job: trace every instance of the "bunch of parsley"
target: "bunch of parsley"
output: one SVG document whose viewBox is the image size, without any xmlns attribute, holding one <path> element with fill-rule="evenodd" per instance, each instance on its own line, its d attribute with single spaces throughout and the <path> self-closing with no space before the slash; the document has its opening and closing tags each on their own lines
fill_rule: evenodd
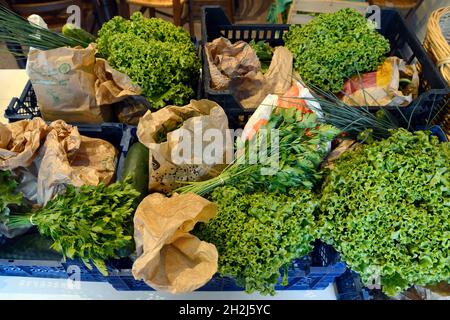
<svg viewBox="0 0 450 320">
<path fill-rule="evenodd" d="M 314 212 L 317 203 L 312 192 L 303 188 L 293 188 L 284 193 L 258 191 L 253 193 L 245 193 L 242 186 L 224 186 L 215 189 L 210 198 L 218 205 L 218 215 L 207 224 L 200 224 L 195 232 L 200 239 L 210 242 L 216 245 L 219 255 L 219 272 L 224 276 L 230 276 L 234 278 L 239 286 L 244 287 L 247 293 L 258 291 L 264 294 L 274 294 L 276 285 L 281 276 L 280 268 L 288 266 L 293 259 L 300 258 L 312 250 L 312 242 L 315 238 Z M 285 273 L 285 285 L 288 279 Z"/>
<path fill-rule="evenodd" d="M 129 21 L 119 16 L 115 17 L 103 25 L 98 34 L 97 42 L 99 54 L 107 59 L 114 68 L 128 75 L 134 83 L 138 84 L 142 89 L 142 93 L 152 104 L 153 108 L 163 108 L 166 104 L 185 105 L 194 95 L 194 88 L 197 84 L 200 67 L 200 63 L 195 47 L 190 38 L 188 33 L 181 28 L 161 19 L 153 18 L 149 19 L 144 17 L 140 12 L 135 12 Z"/>
<path fill-rule="evenodd" d="M 343 9 L 335 13 L 320 15 L 305 25 L 293 25 L 284 36 L 285 45 L 294 55 L 294 64 L 303 81 L 326 92 L 338 93 L 342 90 L 345 80 L 364 72 L 374 71 L 384 62 L 385 56 L 390 50 L 389 41 L 376 31 L 373 23 L 365 19 L 365 17 L 353 9 Z"/>
<path fill-rule="evenodd" d="M 343 259 L 367 283 L 381 284 L 384 292 L 392 296 L 414 284 L 425 285 L 450 280 L 450 143 L 439 143 L 436 137 L 430 137 L 428 132 L 422 131 L 411 133 L 404 129 L 398 129 L 387 139 L 369 144 L 343 154 L 327 178 L 323 188 L 320 206 L 322 213 L 318 222 L 322 239 L 336 247 Z"/>
<path fill-rule="evenodd" d="M 10 216 L 8 225 L 12 227 L 22 227 L 36 225 L 40 233 L 51 238 L 53 242 L 52 248 L 61 253 L 68 258 L 80 258 L 91 269 L 90 261 L 104 274 L 107 274 L 105 260 L 119 257 L 120 252 L 133 246 L 133 214 L 137 205 L 136 200 L 140 195 L 132 186 L 129 179 L 106 186 L 102 183 L 97 186 L 83 186 L 78 189 L 68 184 L 65 192 L 47 203 L 45 207 L 31 214 Z"/>
</svg>

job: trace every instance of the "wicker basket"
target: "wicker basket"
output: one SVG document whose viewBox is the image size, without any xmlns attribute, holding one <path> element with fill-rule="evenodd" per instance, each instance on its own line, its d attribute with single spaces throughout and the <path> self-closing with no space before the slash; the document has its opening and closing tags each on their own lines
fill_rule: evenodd
<svg viewBox="0 0 450 320">
<path fill-rule="evenodd" d="M 427 31 L 424 42 L 424 46 L 436 63 L 443 76 L 449 85 L 450 87 L 450 44 L 449 46 L 450 38 L 450 6 L 436 10 L 432 13 L 429 19 L 427 27 Z M 450 137 L 450 97 L 448 97 L 446 110 L 443 111 L 443 115 L 440 121 L 447 135 Z"/>
</svg>

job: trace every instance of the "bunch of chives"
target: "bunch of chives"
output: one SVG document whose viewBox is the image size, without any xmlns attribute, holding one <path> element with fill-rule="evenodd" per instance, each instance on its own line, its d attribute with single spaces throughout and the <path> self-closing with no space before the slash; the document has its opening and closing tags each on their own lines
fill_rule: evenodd
<svg viewBox="0 0 450 320">
<path fill-rule="evenodd" d="M 77 39 L 65 36 L 62 34 L 49 30 L 31 22 L 18 15 L 5 7 L 0 5 L 0 42 L 6 42 L 12 44 L 16 44 L 21 46 L 32 47 L 43 50 L 53 49 L 67 46 L 72 47 L 81 46 L 86 48 L 89 44 Z M 18 52 L 11 52 L 16 55 L 22 55 Z"/>
</svg>

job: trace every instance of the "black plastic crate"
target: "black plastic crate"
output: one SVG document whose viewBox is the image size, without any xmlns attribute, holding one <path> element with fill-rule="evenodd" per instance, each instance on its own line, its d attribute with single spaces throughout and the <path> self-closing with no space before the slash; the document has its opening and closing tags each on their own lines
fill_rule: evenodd
<svg viewBox="0 0 450 320">
<path fill-rule="evenodd" d="M 31 119 L 35 117 L 40 117 L 41 115 L 39 108 L 37 104 L 37 99 L 35 93 L 33 89 L 30 81 L 28 81 L 25 86 L 23 91 L 20 97 L 13 97 L 5 111 L 5 118 L 12 122 L 23 120 Z"/>
<path fill-rule="evenodd" d="M 97 281 L 106 282 L 106 278 L 94 267 L 91 271 L 86 267 L 82 261 L 77 259 L 63 261 L 62 255 L 50 249 L 51 241 L 39 235 L 32 229 L 29 233 L 12 239 L 7 239 L 0 236 L 0 276 L 13 276 L 47 278 L 78 279 L 82 281 Z M 100 138 L 110 142 L 118 149 L 118 157 L 116 167 L 116 179 L 120 178 L 122 174 L 125 157 L 131 145 L 137 141 L 136 128 L 120 124 L 110 123 L 106 123 L 101 125 L 77 125 L 80 134 L 94 138 Z"/>
<path fill-rule="evenodd" d="M 391 45 L 390 55 L 395 55 L 403 59 L 408 63 L 417 62 L 421 65 L 421 85 L 418 98 L 406 107 L 401 107 L 402 113 L 408 118 L 412 113 L 415 123 L 425 122 L 430 116 L 443 108 L 444 104 L 444 98 L 450 93 L 450 89 L 415 35 L 407 25 L 405 21 L 397 11 L 388 9 L 381 9 L 381 28 L 379 32 L 388 39 Z M 240 40 L 248 42 L 252 40 L 258 41 L 263 40 L 267 42 L 272 46 L 284 45 L 283 36 L 289 29 L 289 25 L 281 24 L 277 25 L 255 24 L 241 25 L 237 24 L 233 25 L 219 6 L 204 6 L 202 10 L 202 37 L 203 83 L 203 93 L 205 98 L 215 101 L 221 105 L 227 113 L 231 124 L 242 127 L 255 109 L 245 109 L 229 90 L 220 91 L 211 89 L 211 77 L 204 46 L 208 42 L 223 36 L 233 42 Z M 375 112 L 381 108 L 385 108 L 393 111 L 401 119 L 396 107 L 368 107 L 368 109 Z"/>
<path fill-rule="evenodd" d="M 369 290 L 364 287 L 358 274 L 354 272 L 347 268 L 346 272 L 339 277 L 337 277 L 335 281 L 337 300 L 369 300 L 370 298 Z"/>
</svg>

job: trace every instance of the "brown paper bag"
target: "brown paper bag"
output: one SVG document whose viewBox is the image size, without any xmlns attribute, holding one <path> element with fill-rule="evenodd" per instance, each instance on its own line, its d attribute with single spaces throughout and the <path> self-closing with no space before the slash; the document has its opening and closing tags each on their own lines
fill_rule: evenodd
<svg viewBox="0 0 450 320">
<path fill-rule="evenodd" d="M 14 173 L 17 178 L 18 183 L 17 190 L 18 192 L 22 193 L 23 199 L 31 204 L 37 204 L 37 180 L 39 169 L 37 166 L 37 161 L 34 161 L 31 165 L 26 168 L 19 168 L 15 170 L 14 169 Z"/>
<path fill-rule="evenodd" d="M 8 146 L 12 138 L 12 133 L 6 125 L 2 123 L 0 123 L 0 148 L 2 149 L 6 149 Z"/>
<path fill-rule="evenodd" d="M 206 44 L 205 49 L 209 64 L 211 76 L 211 85 L 213 89 L 220 90 L 226 90 L 229 88 L 231 80 L 242 78 L 254 79 L 261 70 L 261 64 L 256 54 L 248 44 L 243 41 L 239 41 L 233 44 L 227 39 L 222 37 Z"/>
<path fill-rule="evenodd" d="M 442 297 L 446 297 L 447 300 L 450 300 L 450 283 L 442 281 L 442 282 L 439 283 L 435 285 L 426 286 L 426 289 L 428 289 L 433 292 L 433 293 Z"/>
<path fill-rule="evenodd" d="M 193 291 L 202 286 L 211 279 L 218 269 L 218 253 L 216 247 L 212 244 L 204 242 L 189 233 L 194 227 L 197 222 L 207 222 L 216 215 L 216 208 L 214 204 L 195 194 L 175 195 L 169 199 L 160 194 L 153 194 L 146 197 L 138 207 L 134 219 L 136 248 L 138 257 L 133 265 L 132 272 L 135 279 L 144 281 L 154 289 L 168 291 L 172 293 L 184 293 Z"/>
<path fill-rule="evenodd" d="M 426 287 L 415 285 L 403 292 L 392 298 L 392 300 L 446 300 L 450 301 L 450 286 L 447 282 L 442 282 L 436 285 L 424 286 Z"/>
<path fill-rule="evenodd" d="M 69 184 L 79 187 L 83 185 L 97 185 L 102 182 L 108 184 L 112 181 L 115 171 L 117 151 L 113 145 L 106 141 L 99 139 L 81 136 L 76 127 L 66 124 L 63 120 L 58 120 L 49 125 L 51 130 L 47 135 L 45 143 L 39 152 L 37 159 L 39 169 L 37 183 L 37 203 L 44 204 L 56 195 L 64 190 L 66 185 Z"/>
<path fill-rule="evenodd" d="M 233 44 L 227 39 L 221 37 L 206 45 L 205 49 L 211 76 L 211 87 L 216 90 L 230 90 L 245 108 L 257 108 L 268 94 L 277 94 L 282 95 L 289 89 L 292 84 L 293 74 L 293 57 L 289 50 L 283 47 L 279 47 L 275 49 L 271 64 L 267 73 L 264 76 L 261 71 L 261 64 L 256 54 L 247 42 L 239 41 Z"/>
<path fill-rule="evenodd" d="M 388 57 L 385 61 L 376 71 L 357 76 L 347 81 L 344 86 L 344 95 L 342 99 L 347 105 L 354 106 L 407 106 L 418 96 L 419 84 L 419 75 L 416 65 L 407 65 L 405 61 L 397 57 Z M 403 90 L 400 90 L 400 79 L 408 79 L 409 83 Z"/>
<path fill-rule="evenodd" d="M 139 124 L 139 121 L 151 107 L 150 103 L 142 96 L 133 96 L 125 99 L 115 104 L 114 107 L 118 121 L 125 124 L 136 126 Z"/>
<path fill-rule="evenodd" d="M 274 51 L 271 63 L 268 70 L 264 76 L 269 85 L 270 94 L 284 95 L 289 88 L 294 84 L 295 80 L 294 72 L 293 67 L 293 55 L 287 48 L 283 47 L 276 47 Z"/>
<path fill-rule="evenodd" d="M 102 182 L 109 185 L 115 173 L 117 151 L 109 142 L 80 135 L 77 128 L 67 125 L 63 120 L 55 121 L 49 126 L 39 117 L 32 120 L 24 120 L 5 125 L 0 123 L 0 170 L 11 170 L 17 176 L 19 183 L 17 191 L 23 193 L 23 198 L 31 204 L 43 205 L 57 194 L 65 189 L 66 184 L 71 184 L 79 187 L 84 184 L 96 185 Z M 26 233 L 29 228 L 10 229 L 0 221 L 0 234 L 10 238 Z"/>
<path fill-rule="evenodd" d="M 27 181 L 26 185 L 19 186 L 28 200 L 40 204 L 44 204 L 56 194 L 65 188 L 65 184 L 71 184 L 78 187 L 84 184 L 96 185 L 102 182 L 109 184 L 112 180 L 115 173 L 117 150 L 109 142 L 99 139 L 81 136 L 76 127 L 69 125 L 60 119 L 48 125 L 40 118 L 35 118 L 31 120 L 24 120 L 0 126 L 0 143 L 7 148 L 0 148 L 0 170 L 11 170 Z M 37 196 L 35 200 L 32 194 L 36 190 Z M 32 185 L 37 183 L 37 189 Z"/>
<path fill-rule="evenodd" d="M 47 131 L 47 126 L 43 120 L 39 118 L 31 120 L 25 120 L 7 124 L 0 123 L 0 170 L 11 170 L 19 182 L 17 192 L 23 193 L 23 198 L 32 203 L 36 200 L 36 178 L 28 170 L 34 170 L 33 161 L 37 154 L 39 147 L 43 144 Z M 13 238 L 27 232 L 31 228 L 27 227 L 10 229 L 0 217 L 0 236 L 4 236 L 7 238 Z"/>
<path fill-rule="evenodd" d="M 27 65 L 27 73 L 33 86 L 43 119 L 51 121 L 61 119 L 69 122 L 90 123 L 100 123 L 112 120 L 112 111 L 109 105 L 119 101 L 130 95 L 136 95 L 141 92 L 140 87 L 132 84 L 128 76 L 115 70 L 104 60 L 95 58 L 96 51 L 95 45 L 91 44 L 88 48 L 73 48 L 65 47 L 49 50 L 33 50 L 29 53 Z"/>
<path fill-rule="evenodd" d="M 25 120 L 12 123 L 5 125 L 0 123 L 0 170 L 13 170 L 20 167 L 28 167 L 34 159 L 48 132 L 48 127 L 41 118 L 35 118 L 31 120 Z"/>
<path fill-rule="evenodd" d="M 232 154 L 232 140 L 228 131 L 228 119 L 223 109 L 213 101 L 205 100 L 191 100 L 190 104 L 183 107 L 169 106 L 153 113 L 149 110 L 140 120 L 137 133 L 140 142 L 147 146 L 150 152 L 150 168 L 149 191 L 155 192 L 169 193 L 181 185 L 179 181 L 194 181 L 208 179 L 218 175 L 223 169 L 228 159 Z M 208 164 L 204 163 L 201 154 L 196 154 L 194 147 L 196 126 L 201 127 L 203 133 L 208 129 L 218 129 L 222 133 L 223 147 L 223 153 L 217 155 L 218 159 L 216 163 Z M 177 161 L 171 156 L 178 150 L 182 149 L 181 144 L 187 141 L 191 147 L 189 151 L 191 155 L 183 164 Z M 201 152 L 210 142 L 203 141 Z M 168 136 L 166 141 L 160 141 L 159 138 Z M 189 132 L 190 138 L 181 132 Z M 178 137 L 181 133 L 183 141 Z"/>
</svg>

